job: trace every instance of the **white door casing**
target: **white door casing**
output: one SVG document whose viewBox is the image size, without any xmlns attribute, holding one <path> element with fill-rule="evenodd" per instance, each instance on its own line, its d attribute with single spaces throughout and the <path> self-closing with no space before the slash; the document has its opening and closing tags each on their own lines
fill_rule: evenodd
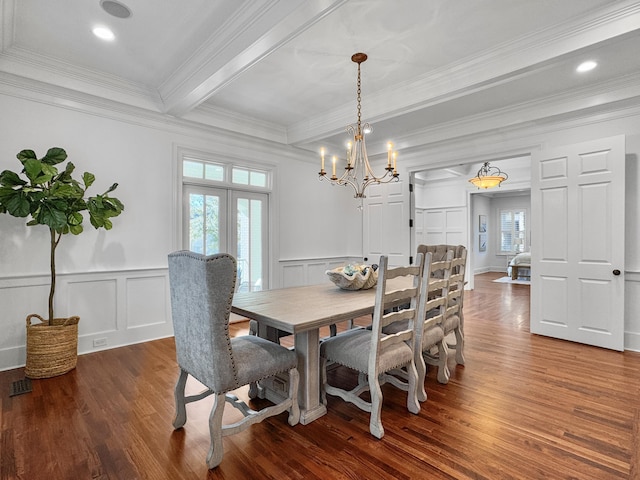
<svg viewBox="0 0 640 480">
<path fill-rule="evenodd" d="M 530 328 L 533 333 L 616 350 L 624 350 L 624 236 L 625 174 L 625 136 L 618 136 L 536 152 L 532 156 L 531 224 L 532 252 L 531 312 Z"/>
</svg>

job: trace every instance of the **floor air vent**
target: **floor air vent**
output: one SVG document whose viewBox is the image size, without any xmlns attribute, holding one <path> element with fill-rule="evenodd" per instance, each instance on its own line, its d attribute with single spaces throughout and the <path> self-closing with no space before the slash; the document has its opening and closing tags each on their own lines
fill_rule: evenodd
<svg viewBox="0 0 640 480">
<path fill-rule="evenodd" d="M 30 378 L 25 378 L 13 382 L 12 384 L 10 396 L 14 396 L 22 394 L 32 392 L 32 386 Z"/>
</svg>

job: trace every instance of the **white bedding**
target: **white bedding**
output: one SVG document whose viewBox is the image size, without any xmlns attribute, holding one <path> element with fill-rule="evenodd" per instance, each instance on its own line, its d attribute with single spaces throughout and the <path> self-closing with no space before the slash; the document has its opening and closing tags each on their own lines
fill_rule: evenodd
<svg viewBox="0 0 640 480">
<path fill-rule="evenodd" d="M 511 265 L 521 265 L 519 264 L 530 265 L 531 263 L 531 253 L 529 252 L 525 252 L 517 255 L 509 262 L 509 265 L 507 269 L 507 273 L 510 277 L 511 275 Z"/>
<path fill-rule="evenodd" d="M 531 253 L 529 252 L 525 252 L 517 255 L 511 260 L 510 265 L 523 264 L 531 265 Z"/>
</svg>

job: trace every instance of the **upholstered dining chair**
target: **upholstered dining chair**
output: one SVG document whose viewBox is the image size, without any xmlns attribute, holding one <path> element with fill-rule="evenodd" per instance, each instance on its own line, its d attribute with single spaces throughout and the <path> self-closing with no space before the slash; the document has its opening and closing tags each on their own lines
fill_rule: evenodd
<svg viewBox="0 0 640 480">
<path fill-rule="evenodd" d="M 209 417 L 210 447 L 207 458 L 207 464 L 210 469 L 219 465 L 223 457 L 223 437 L 238 432 L 268 417 L 289 411 L 288 421 L 291 426 L 299 423 L 297 353 L 260 337 L 247 335 L 233 338 L 229 336 L 229 319 L 236 278 L 236 259 L 227 253 L 205 256 L 190 251 L 178 251 L 168 256 L 171 303 L 179 375 L 175 388 L 176 415 L 173 424 L 175 429 L 183 428 L 187 419 L 186 404 L 214 395 L 214 403 Z M 255 411 L 231 392 L 241 387 L 277 374 L 289 372 L 289 390 L 287 398 L 277 404 Z M 223 413 L 226 401 L 242 413 L 243 419 L 232 424 L 223 425 Z M 207 388 L 199 394 L 185 396 L 185 387 L 189 374 Z"/>
<path fill-rule="evenodd" d="M 455 359 L 457 364 L 464 365 L 465 361 L 464 354 L 464 317 L 463 310 L 465 275 L 467 255 L 467 248 L 461 245 L 418 245 L 418 252 L 424 253 L 428 252 L 432 253 L 434 262 L 444 259 L 449 251 L 453 251 L 453 256 L 449 281 L 447 311 L 442 322 L 448 354 L 449 348 L 455 349 Z M 441 359 L 437 356 L 432 355 L 432 359 L 426 358 L 427 363 L 439 366 L 438 381 L 441 383 L 447 383 L 449 379 L 449 370 L 442 368 L 441 374 Z M 455 337 L 455 343 L 452 342 L 452 333 Z M 444 272 L 436 275 L 443 276 Z"/>
<path fill-rule="evenodd" d="M 378 438 L 383 438 L 384 430 L 381 419 L 381 411 L 383 399 L 381 384 L 387 382 L 407 391 L 407 407 L 410 412 L 416 414 L 421 410 L 417 395 L 418 381 L 414 353 L 414 346 L 416 330 L 419 320 L 417 316 L 423 290 L 423 255 L 419 254 L 415 266 L 388 268 L 388 259 L 385 255 L 380 258 L 378 280 L 376 289 L 374 313 L 371 328 L 354 328 L 325 339 L 320 346 L 322 384 L 321 388 L 322 402 L 327 405 L 327 394 L 337 396 L 365 411 L 371 413 L 369 427 L 371 434 Z M 357 386 L 350 391 L 327 383 L 327 366 L 329 362 L 343 365 L 359 372 Z M 382 329 L 396 322 L 406 322 L 406 328 L 388 335 L 382 333 Z M 399 287 L 393 280 L 408 275 L 411 280 L 410 284 Z M 406 380 L 399 379 L 386 373 L 396 369 L 403 369 Z M 404 299 L 410 299 L 409 308 L 396 310 L 390 309 Z M 370 395 L 370 401 L 363 399 L 361 395 L 368 391 Z"/>
</svg>

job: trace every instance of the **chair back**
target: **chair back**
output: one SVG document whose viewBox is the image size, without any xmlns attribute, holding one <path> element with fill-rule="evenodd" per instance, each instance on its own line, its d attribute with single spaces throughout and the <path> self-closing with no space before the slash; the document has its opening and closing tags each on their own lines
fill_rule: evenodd
<svg viewBox="0 0 640 480">
<path fill-rule="evenodd" d="M 169 254 L 168 259 L 172 315 L 176 347 L 177 362 L 181 368 L 215 392 L 223 392 L 239 387 L 228 328 L 229 319 L 235 286 L 237 269 L 235 258 L 227 254 L 219 254 L 207 256 L 188 251 L 180 251 Z"/>
<path fill-rule="evenodd" d="M 461 313 L 463 299 L 465 278 L 466 261 L 467 253 L 466 248 L 463 247 L 463 250 L 459 253 L 457 257 L 452 259 L 451 266 L 451 274 L 449 280 L 448 302 L 447 313 L 447 317 L 453 315 L 460 315 Z"/>
<path fill-rule="evenodd" d="M 413 348 L 418 326 L 418 312 L 421 300 L 424 263 L 424 254 L 418 253 L 416 265 L 393 267 L 388 267 L 388 256 L 380 256 L 375 304 L 372 322 L 372 343 L 369 353 L 369 375 L 378 375 L 379 369 L 378 359 L 382 351 L 404 341 Z M 383 334 L 382 329 L 396 323 L 405 327 L 395 333 Z M 402 285 L 394 284 L 393 279 L 406 276 L 410 277 L 411 281 Z M 400 301 L 410 299 L 409 308 L 393 309 Z"/>
<path fill-rule="evenodd" d="M 462 264 L 466 266 L 466 247 L 462 245 L 448 245 L 444 244 L 434 245 L 418 245 L 417 252 L 424 254 L 428 252 L 432 253 L 432 262 L 438 262 L 445 259 L 449 250 L 453 250 L 453 259 L 461 258 L 464 254 L 465 262 Z M 442 275 L 442 273 L 435 272 L 433 276 L 437 277 L 438 275 Z M 454 273 L 458 273 L 459 268 L 454 271 Z M 464 267 L 463 265 L 462 272 L 464 275 Z"/>
</svg>

